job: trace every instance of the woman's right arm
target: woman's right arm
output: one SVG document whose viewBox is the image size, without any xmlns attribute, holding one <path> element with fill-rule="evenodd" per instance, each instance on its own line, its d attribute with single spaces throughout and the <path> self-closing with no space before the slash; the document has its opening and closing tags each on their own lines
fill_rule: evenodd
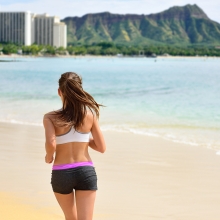
<svg viewBox="0 0 220 220">
<path fill-rule="evenodd" d="M 54 126 L 51 120 L 47 114 L 44 117 L 43 122 L 45 130 L 45 140 L 46 138 L 45 144 L 45 148 L 46 152 L 45 161 L 47 163 L 52 163 L 54 158 L 55 157 L 53 157 L 56 150 L 56 138 Z"/>
<path fill-rule="evenodd" d="M 93 137 L 91 139 L 90 137 L 89 145 L 91 148 L 99 152 L 104 153 L 106 149 L 106 146 L 104 138 L 99 126 L 97 118 L 94 115 L 93 121 L 93 125 L 91 131 Z"/>
</svg>

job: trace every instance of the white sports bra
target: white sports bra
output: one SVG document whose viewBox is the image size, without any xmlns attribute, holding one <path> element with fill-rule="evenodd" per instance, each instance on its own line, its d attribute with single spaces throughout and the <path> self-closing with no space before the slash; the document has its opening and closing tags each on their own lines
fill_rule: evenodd
<svg viewBox="0 0 220 220">
<path fill-rule="evenodd" d="M 66 133 L 61 135 L 57 135 L 56 138 L 56 144 L 63 144 L 71 142 L 89 142 L 90 132 L 88 133 L 83 133 L 76 131 L 72 126 L 69 131 Z"/>
</svg>

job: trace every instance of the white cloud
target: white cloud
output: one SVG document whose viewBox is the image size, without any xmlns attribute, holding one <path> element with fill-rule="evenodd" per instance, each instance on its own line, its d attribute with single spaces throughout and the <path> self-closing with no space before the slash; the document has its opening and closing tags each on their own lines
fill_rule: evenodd
<svg viewBox="0 0 220 220">
<path fill-rule="evenodd" d="M 188 4 L 196 4 L 201 7 L 210 18 L 220 23 L 220 15 L 219 11 L 220 5 L 220 1 L 214 0 L 206 1 L 208 0 L 162 0 L 158 1 L 146 0 L 36 0 L 27 2 L 27 0 L 17 0 L 18 3 L 12 3 L 16 1 L 11 0 L 8 4 L 2 4 L 0 10 L 5 11 L 23 11 L 28 10 L 34 13 L 39 13 L 41 14 L 46 12 L 52 15 L 56 15 L 62 18 L 70 16 L 81 16 L 88 13 L 94 13 L 106 11 L 123 14 L 127 13 L 138 14 L 147 14 L 160 12 L 167 9 L 172 6 L 177 5 L 182 6 Z"/>
</svg>

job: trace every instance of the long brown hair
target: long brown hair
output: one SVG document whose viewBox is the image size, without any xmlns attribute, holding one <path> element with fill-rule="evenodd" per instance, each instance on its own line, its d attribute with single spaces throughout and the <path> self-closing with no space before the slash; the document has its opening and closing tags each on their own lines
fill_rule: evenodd
<svg viewBox="0 0 220 220">
<path fill-rule="evenodd" d="M 61 110 L 54 112 L 57 116 L 56 120 L 56 124 L 59 126 L 73 126 L 75 129 L 81 126 L 86 115 L 88 108 L 94 115 L 94 112 L 97 118 L 99 117 L 99 107 L 103 105 L 99 104 L 98 104 L 90 94 L 83 90 L 82 85 L 82 79 L 80 76 L 73 72 L 67 72 L 62 74 L 58 82 L 59 82 L 59 88 L 62 94 L 63 98 L 63 106 Z"/>
</svg>

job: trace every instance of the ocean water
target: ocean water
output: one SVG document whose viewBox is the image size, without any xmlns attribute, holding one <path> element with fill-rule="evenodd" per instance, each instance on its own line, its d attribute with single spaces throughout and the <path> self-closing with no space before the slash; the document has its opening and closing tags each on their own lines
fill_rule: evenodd
<svg viewBox="0 0 220 220">
<path fill-rule="evenodd" d="M 76 72 L 82 76 L 84 89 L 90 93 L 100 103 L 106 106 L 101 109 L 101 114 L 100 123 L 103 130 L 116 130 L 122 132 L 131 132 L 146 135 L 156 136 L 178 142 L 186 143 L 197 146 L 220 150 L 220 59 L 216 58 L 159 58 L 155 59 L 149 58 L 104 58 L 81 57 L 77 58 L 36 58 L 16 59 L 20 62 L 0 62 L 0 121 L 15 123 L 24 123 L 38 125 L 42 125 L 42 117 L 46 112 L 57 109 L 61 107 L 61 101 L 57 94 L 58 82 L 61 73 L 72 71 Z"/>
</svg>

